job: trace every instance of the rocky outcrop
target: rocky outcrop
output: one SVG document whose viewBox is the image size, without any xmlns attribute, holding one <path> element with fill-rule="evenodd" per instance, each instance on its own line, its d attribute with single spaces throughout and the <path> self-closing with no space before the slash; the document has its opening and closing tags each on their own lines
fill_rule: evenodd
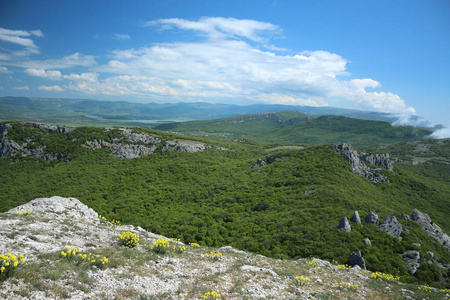
<svg viewBox="0 0 450 300">
<path fill-rule="evenodd" d="M 417 222 L 425 233 L 426 233 L 431 237 L 437 239 L 440 244 L 450 251 L 450 237 L 445 233 L 443 231 L 437 224 L 433 223 L 428 215 L 424 213 L 422 213 L 416 209 L 415 208 L 411 216 L 412 220 Z"/>
<path fill-rule="evenodd" d="M 367 237 L 362 240 L 365 245 L 370 246 L 372 245 L 370 239 Z"/>
<path fill-rule="evenodd" d="M 268 155 L 265 159 L 265 162 L 263 159 L 259 158 L 258 159 L 254 166 L 253 164 L 251 167 L 252 168 L 256 168 L 264 166 L 267 164 L 271 164 L 281 159 L 282 158 L 276 158 L 269 156 Z"/>
<path fill-rule="evenodd" d="M 414 275 L 419 267 L 420 267 L 420 255 L 419 251 L 411 250 L 413 251 L 408 251 L 402 254 L 402 257 L 403 261 L 404 261 L 409 273 L 412 275 Z"/>
<path fill-rule="evenodd" d="M 0 137 L 2 138 L 6 138 L 7 136 L 8 130 L 12 128 L 13 127 L 9 124 L 0 124 Z"/>
<path fill-rule="evenodd" d="M 157 144 L 161 143 L 161 139 L 157 137 L 148 134 L 142 133 L 134 133 L 129 129 L 124 129 L 126 130 L 122 130 L 122 135 L 129 141 L 133 143 L 138 143 L 140 142 L 146 144 Z"/>
<path fill-rule="evenodd" d="M 163 147 L 163 151 L 178 151 L 190 153 L 193 153 L 206 150 L 212 147 L 210 146 L 200 142 L 183 140 L 178 140 L 176 141 L 167 141 Z"/>
<path fill-rule="evenodd" d="M 361 224 L 361 221 L 358 211 L 355 211 L 352 217 L 352 222 L 354 223 Z"/>
<path fill-rule="evenodd" d="M 402 226 L 397 220 L 395 216 L 391 216 L 387 218 L 386 218 L 380 226 L 379 225 L 380 229 L 381 229 L 385 231 L 392 236 L 397 238 L 401 235 L 402 231 Z"/>
<path fill-rule="evenodd" d="M 362 269 L 365 270 L 366 268 L 365 261 L 359 249 L 356 251 L 351 253 L 349 261 L 349 264 L 353 267 L 358 266 Z"/>
<path fill-rule="evenodd" d="M 154 153 L 157 148 L 156 146 L 147 147 L 142 145 L 126 144 L 108 144 L 111 149 L 111 154 L 119 158 L 131 159 L 135 158 L 144 157 Z"/>
<path fill-rule="evenodd" d="M 32 213 L 39 212 L 48 217 L 57 218 L 71 218 L 82 219 L 97 223 L 99 219 L 98 218 L 98 214 L 91 208 L 90 208 L 77 199 L 73 198 L 65 198 L 58 196 L 54 196 L 50 198 L 38 198 L 31 201 L 25 204 L 16 207 L 6 212 L 9 213 L 14 214 L 17 212 L 22 212 L 28 210 Z"/>
<path fill-rule="evenodd" d="M 14 141 L 3 139 L 0 144 L 0 157 L 10 157 L 15 155 L 23 151 L 23 147 Z"/>
<path fill-rule="evenodd" d="M 338 228 L 339 229 L 345 232 L 350 232 L 351 230 L 351 226 L 346 217 L 342 217 L 339 223 Z"/>
<path fill-rule="evenodd" d="M 260 158 L 258 158 L 258 159 L 255 164 L 256 165 L 252 165 L 251 168 L 254 169 L 252 168 L 257 168 L 265 166 L 267 164 Z"/>
<path fill-rule="evenodd" d="M 368 215 L 365 218 L 365 222 L 368 223 L 372 223 L 378 225 L 379 225 L 379 220 L 378 216 L 375 212 L 371 211 L 370 211 Z"/>
<path fill-rule="evenodd" d="M 39 129 L 43 130 L 52 131 L 56 131 L 59 133 L 68 133 L 74 130 L 75 128 L 62 127 L 54 125 L 45 124 L 41 123 L 32 123 L 32 126 Z"/>
<path fill-rule="evenodd" d="M 393 167 L 390 161 L 389 154 L 368 154 L 354 150 L 350 145 L 344 143 L 340 145 L 333 145 L 329 148 L 338 153 L 344 157 L 351 165 L 353 172 L 362 176 L 368 179 L 374 184 L 385 181 L 385 182 L 389 182 L 386 176 L 382 174 L 383 169 L 379 168 L 371 168 L 366 165 L 366 163 L 377 166 L 381 167 L 390 171 L 393 171 Z"/>
<path fill-rule="evenodd" d="M 53 160 L 66 158 L 68 156 L 65 154 L 60 152 L 56 153 L 44 153 L 43 147 L 38 147 L 29 149 L 24 147 L 27 145 L 25 142 L 25 146 L 22 146 L 14 141 L 5 139 L 3 139 L 0 144 L 0 157 L 11 157 L 19 154 L 23 156 L 32 156 L 43 159 L 47 161 L 51 161 Z"/>
</svg>

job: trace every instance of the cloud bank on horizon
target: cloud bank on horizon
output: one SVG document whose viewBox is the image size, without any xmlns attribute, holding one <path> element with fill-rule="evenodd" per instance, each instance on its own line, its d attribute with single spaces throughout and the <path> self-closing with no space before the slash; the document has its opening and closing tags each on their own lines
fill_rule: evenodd
<svg viewBox="0 0 450 300">
<path fill-rule="evenodd" d="M 38 90 L 55 93 L 58 98 L 63 93 L 78 95 L 90 95 L 127 96 L 135 98 L 170 102 L 177 101 L 203 101 L 242 104 L 262 103 L 319 106 L 327 106 L 335 102 L 346 103 L 348 107 L 404 115 L 415 115 L 416 111 L 397 94 L 381 90 L 381 84 L 372 78 L 351 78 L 351 72 L 347 70 L 349 62 L 338 54 L 322 50 L 298 50 L 278 48 L 273 42 L 284 37 L 282 28 L 274 24 L 253 20 L 216 17 L 205 17 L 196 21 L 174 18 L 151 20 L 142 25 L 149 30 L 170 32 L 192 36 L 188 41 L 157 42 L 138 48 L 113 50 L 100 56 L 76 52 L 62 57 L 48 58 L 39 48 L 39 40 L 47 37 L 39 29 L 31 31 L 0 28 L 0 72 L 14 76 L 17 72 L 47 80 L 49 84 L 37 86 L 24 85 L 10 87 L 11 89 Z M 129 40 L 133 37 L 125 33 L 118 33 L 113 37 L 118 40 Z"/>
</svg>

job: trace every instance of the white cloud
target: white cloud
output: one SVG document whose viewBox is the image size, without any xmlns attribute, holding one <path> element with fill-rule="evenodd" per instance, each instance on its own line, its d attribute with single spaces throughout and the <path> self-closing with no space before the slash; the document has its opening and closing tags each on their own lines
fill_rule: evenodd
<svg viewBox="0 0 450 300">
<path fill-rule="evenodd" d="M 52 80 L 61 80 L 61 78 L 62 76 L 60 71 L 50 70 L 47 71 L 43 69 L 26 69 L 24 72 L 29 75 L 31 76 L 40 77 Z"/>
<path fill-rule="evenodd" d="M 8 67 L 4 67 L 0 66 L 0 73 L 9 73 L 8 69 L 6 68 Z"/>
<path fill-rule="evenodd" d="M 63 91 L 63 88 L 57 85 L 51 86 L 43 86 L 45 85 L 38 87 L 39 90 L 50 91 L 59 91 L 57 92 Z"/>
<path fill-rule="evenodd" d="M 91 67 L 97 64 L 93 55 L 85 55 L 78 52 L 61 58 L 50 59 L 44 60 L 16 60 L 3 63 L 5 64 L 24 68 L 33 69 L 62 69 L 76 67 Z"/>
<path fill-rule="evenodd" d="M 280 34 L 281 30 L 279 27 L 270 23 L 251 20 L 242 20 L 231 18 L 214 17 L 216 18 L 203 18 L 198 21 L 191 21 L 183 19 L 174 18 L 168 19 L 161 19 L 144 23 L 147 26 L 156 26 L 160 25 L 162 30 L 167 30 L 176 27 L 183 30 L 190 30 L 202 33 L 211 38 L 238 37 L 243 37 L 253 41 L 261 42 L 266 39 L 262 37 L 262 33 Z"/>
<path fill-rule="evenodd" d="M 39 50 L 37 46 L 35 45 L 33 40 L 29 38 L 27 38 L 33 34 L 29 32 L 22 30 L 11 30 L 3 28 L 0 28 L 0 41 L 8 42 L 11 43 L 19 45 L 25 47 L 26 49 L 25 53 L 28 55 L 29 54 L 39 54 Z M 42 32 L 38 31 L 42 34 Z"/>
<path fill-rule="evenodd" d="M 380 83 L 370 78 L 353 78 L 347 69 L 348 61 L 340 55 L 323 50 L 294 52 L 273 45 L 273 38 L 281 38 L 282 30 L 277 25 L 253 20 L 240 20 L 232 18 L 203 18 L 197 21 L 173 18 L 157 20 L 145 23 L 145 25 L 164 30 L 176 29 L 204 37 L 197 42 L 182 42 L 156 43 L 147 47 L 112 51 L 106 64 L 97 65 L 96 57 L 78 52 L 64 57 L 44 60 L 30 60 L 25 57 L 30 49 L 38 50 L 29 36 L 43 36 L 42 31 L 13 31 L 1 28 L 0 39 L 27 47 L 23 52 L 0 53 L 3 65 L 25 68 L 27 74 L 55 80 L 64 79 L 70 81 L 66 88 L 80 93 L 114 95 L 133 95 L 180 101 L 240 101 L 248 103 L 262 102 L 317 106 L 328 106 L 330 101 L 347 102 L 345 106 L 349 107 L 410 115 L 415 113 L 414 108 L 408 106 L 400 96 L 388 91 L 382 91 Z M 79 66 L 83 72 L 63 76 L 56 69 L 68 69 Z M 115 34 L 116 39 L 128 39 L 129 35 Z"/>
<path fill-rule="evenodd" d="M 450 128 L 442 128 L 435 131 L 429 136 L 430 138 L 441 139 L 446 138 L 450 138 Z"/>
<path fill-rule="evenodd" d="M 97 82 L 98 74 L 96 73 L 84 73 L 80 74 L 76 74 L 64 75 L 63 78 L 66 79 L 74 81 L 82 81 Z"/>
<path fill-rule="evenodd" d="M 34 35 L 39 37 L 43 37 L 44 36 L 41 30 L 32 30 L 34 31 L 29 31 Z"/>
<path fill-rule="evenodd" d="M 132 39 L 130 38 L 132 37 L 127 34 L 115 34 L 114 37 L 115 39 L 120 40 L 127 40 Z"/>
<path fill-rule="evenodd" d="M 14 87 L 11 89 L 18 90 L 29 90 L 29 86 L 27 85 L 24 86 Z"/>
</svg>

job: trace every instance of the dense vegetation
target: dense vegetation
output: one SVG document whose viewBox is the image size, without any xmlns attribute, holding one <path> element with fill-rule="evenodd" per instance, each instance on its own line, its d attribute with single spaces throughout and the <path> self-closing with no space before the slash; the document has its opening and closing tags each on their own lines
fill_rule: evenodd
<svg viewBox="0 0 450 300">
<path fill-rule="evenodd" d="M 351 252 L 361 249 L 369 269 L 400 275 L 406 281 L 420 280 L 431 283 L 440 278 L 438 267 L 434 264 L 423 264 L 414 278 L 409 275 L 399 255 L 409 249 L 419 249 L 423 257 L 429 257 L 428 251 L 434 252 L 436 260 L 441 263 L 450 263 L 450 253 L 422 232 L 415 222 L 402 219 L 401 214 L 411 214 L 414 208 L 426 213 L 447 232 L 450 232 L 450 221 L 447 217 L 450 205 L 449 166 L 442 164 L 437 172 L 431 168 L 423 175 L 424 165 L 416 166 L 406 163 L 395 164 L 395 172 L 384 171 L 392 183 L 371 184 L 367 179 L 352 173 L 349 163 L 325 146 L 311 146 L 300 149 L 283 149 L 267 152 L 263 143 L 194 138 L 215 146 L 205 151 L 194 153 L 174 152 L 158 150 L 154 155 L 130 160 L 120 159 L 110 155 L 107 148 L 92 150 L 81 146 L 86 141 L 97 139 L 111 142 L 119 133 L 118 129 L 106 131 L 98 128 L 80 127 L 69 133 L 59 134 L 14 123 L 7 137 L 20 143 L 31 137 L 36 143 L 32 147 L 45 146 L 45 151 L 66 153 L 68 159 L 48 162 L 37 158 L 20 156 L 0 158 L 0 211 L 4 211 L 36 198 L 56 195 L 77 198 L 107 218 L 144 227 L 150 231 L 170 237 L 177 237 L 186 243 L 195 242 L 211 246 L 229 245 L 273 257 L 286 258 L 308 257 L 312 256 L 346 263 Z M 378 212 L 381 221 L 391 215 L 396 215 L 399 221 L 410 230 L 409 234 L 403 233 L 401 240 L 392 237 L 371 224 L 354 225 L 350 233 L 340 232 L 336 226 L 343 215 L 350 218 L 356 209 L 363 218 L 370 211 Z M 263 159 L 269 155 L 280 160 L 258 168 L 251 168 L 259 157 Z M 164 140 L 175 138 L 172 134 L 136 128 L 135 131 L 157 134 Z M 367 236 L 372 242 L 372 247 L 365 246 L 362 241 Z M 412 243 L 421 243 L 420 249 Z"/>
<path fill-rule="evenodd" d="M 406 126 L 393 126 L 387 122 L 364 120 L 332 115 L 316 117 L 312 117 L 299 112 L 291 112 L 284 111 L 278 112 L 239 116 L 217 120 L 196 121 L 158 125 L 155 129 L 178 132 L 187 134 L 217 137 L 231 139 L 249 139 L 265 143 L 296 144 L 318 145 L 328 143 L 348 143 L 354 146 L 364 146 L 383 143 L 391 143 L 416 140 L 422 140 L 433 132 L 429 129 Z"/>
</svg>

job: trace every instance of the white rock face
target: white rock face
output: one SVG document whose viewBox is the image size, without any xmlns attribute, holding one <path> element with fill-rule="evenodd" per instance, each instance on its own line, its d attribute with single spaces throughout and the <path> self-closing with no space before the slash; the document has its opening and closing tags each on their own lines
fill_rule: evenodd
<svg viewBox="0 0 450 300">
<path fill-rule="evenodd" d="M 54 196 L 50 198 L 38 198 L 10 210 L 6 212 L 9 213 L 14 214 L 17 212 L 22 212 L 28 210 L 32 212 L 39 212 L 43 213 L 46 217 L 67 218 L 71 218 L 82 219 L 96 223 L 99 222 L 98 218 L 98 214 L 91 208 L 90 208 L 77 199 L 73 198 L 65 198 L 58 196 Z"/>
</svg>

